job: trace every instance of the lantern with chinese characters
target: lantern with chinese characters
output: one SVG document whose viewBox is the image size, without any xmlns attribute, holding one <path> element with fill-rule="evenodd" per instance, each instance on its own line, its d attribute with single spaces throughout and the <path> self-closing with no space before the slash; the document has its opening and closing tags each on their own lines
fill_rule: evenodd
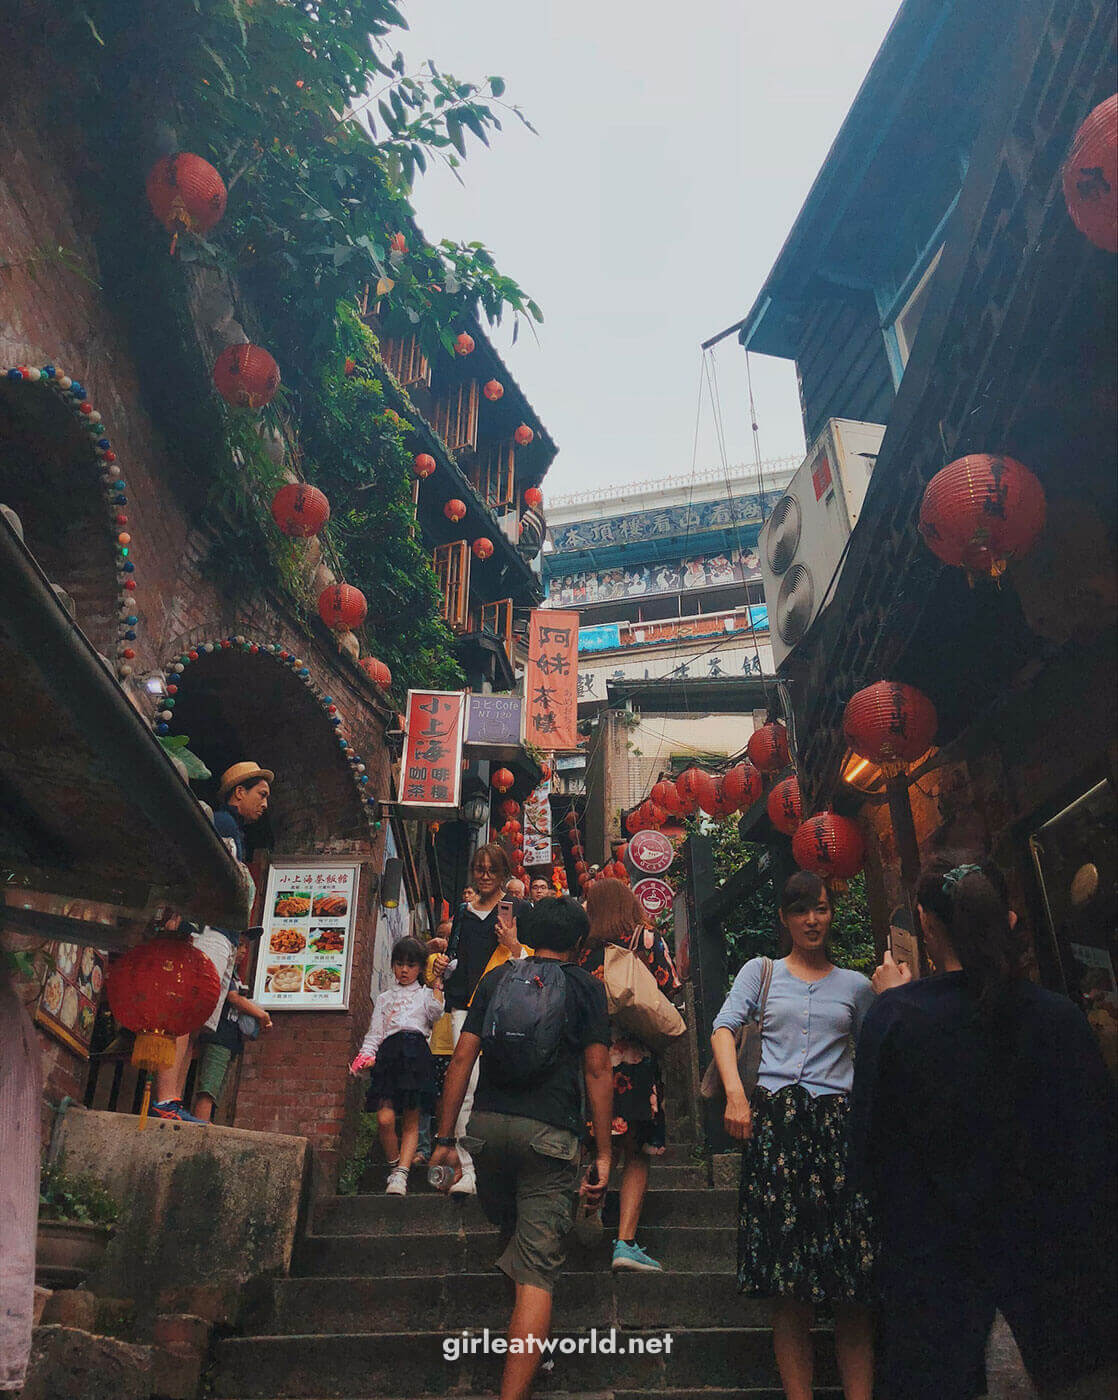
<svg viewBox="0 0 1118 1400">
<path fill-rule="evenodd" d="M 491 402 L 497 402 L 502 398 L 504 391 L 503 387 L 499 381 L 494 379 L 485 383 L 483 387 L 483 393 L 487 400 Z"/>
<path fill-rule="evenodd" d="M 417 478 L 425 479 L 433 474 L 436 469 L 436 462 L 433 456 L 427 453 L 419 453 L 414 456 L 413 463 L 413 473 Z"/>
<path fill-rule="evenodd" d="M 375 658 L 364 658 L 359 663 L 361 667 L 369 676 L 373 683 L 384 689 L 389 689 L 393 681 L 390 669 L 385 663 Z"/>
<path fill-rule="evenodd" d="M 1111 253 L 1118 252 L 1118 93 L 1096 106 L 1078 129 L 1063 170 L 1063 192 L 1070 217 L 1077 228 L 1096 246 Z"/>
<path fill-rule="evenodd" d="M 825 812 L 809 818 L 800 825 L 792 839 L 792 850 L 794 858 L 801 867 L 818 875 L 836 892 L 844 892 L 847 880 L 860 871 L 863 861 L 864 847 L 860 829 L 854 821 L 830 812 Z"/>
<path fill-rule="evenodd" d="M 221 993 L 221 981 L 211 960 L 189 941 L 165 936 L 138 945 L 110 964 L 106 984 L 107 1001 L 116 1020 L 135 1033 L 132 1064 L 148 1071 L 170 1068 L 174 1063 L 175 1039 L 200 1029 L 214 1011 Z M 140 1127 L 145 1123 L 150 1096 L 150 1080 L 145 1086 Z"/>
<path fill-rule="evenodd" d="M 776 829 L 786 835 L 792 836 L 802 823 L 802 805 L 798 779 L 792 775 L 775 784 L 768 797 L 767 810 L 769 820 Z"/>
<path fill-rule="evenodd" d="M 1013 458 L 992 454 L 975 454 L 961 457 L 936 473 L 928 484 L 921 503 L 918 528 L 930 550 L 945 563 L 966 569 L 968 576 L 983 575 L 998 579 L 1010 562 L 1028 552 L 1041 532 L 1046 518 L 1045 494 L 1039 481 L 1029 469 Z"/>
<path fill-rule="evenodd" d="M 462 357 L 467 356 L 473 352 L 475 348 L 475 343 L 472 337 L 466 332 L 462 332 L 457 337 L 455 341 L 455 349 L 457 354 Z"/>
<path fill-rule="evenodd" d="M 714 816 L 719 806 L 719 794 L 717 780 L 710 774 L 702 770 L 694 770 L 699 774 L 696 783 L 696 794 L 700 809 L 708 815 Z"/>
<path fill-rule="evenodd" d="M 854 753 L 879 765 L 887 778 L 899 775 L 908 764 L 922 757 L 933 744 L 939 720 L 934 705 L 922 692 L 911 686 L 898 682 L 881 681 L 857 692 L 847 704 L 844 715 L 844 732 Z"/>
<path fill-rule="evenodd" d="M 769 722 L 755 730 L 747 743 L 746 750 L 748 758 L 761 773 L 776 773 L 789 764 L 789 749 L 787 732 L 784 725 L 778 722 Z"/>
<path fill-rule="evenodd" d="M 675 784 L 680 801 L 680 814 L 689 815 L 695 812 L 699 805 L 699 799 L 702 786 L 702 780 L 706 775 L 696 767 L 690 767 L 680 775 Z"/>
<path fill-rule="evenodd" d="M 366 616 L 368 608 L 364 595 L 355 587 L 345 584 L 334 584 L 322 591 L 318 599 L 318 613 L 325 624 L 333 630 L 346 631 L 360 625 Z"/>
<path fill-rule="evenodd" d="M 327 497 L 317 488 L 306 483 L 298 482 L 282 486 L 273 497 L 271 511 L 274 521 L 282 533 L 291 538 L 307 538 L 317 535 L 330 518 L 330 509 Z"/>
<path fill-rule="evenodd" d="M 514 433 L 514 439 L 517 445 L 523 447 L 530 445 L 534 439 L 534 433 L 532 429 L 525 424 L 521 424 L 516 429 Z"/>
<path fill-rule="evenodd" d="M 541 510 L 543 505 L 543 493 L 538 487 L 529 487 L 523 493 L 525 505 L 530 508 L 537 511 Z"/>
<path fill-rule="evenodd" d="M 220 354 L 214 364 L 212 374 L 214 384 L 222 398 L 233 407 L 262 408 L 272 400 L 280 385 L 280 372 L 275 360 L 267 350 L 250 344 L 228 345 Z"/>
<path fill-rule="evenodd" d="M 179 153 L 161 158 L 150 168 L 146 183 L 146 193 L 154 215 L 172 236 L 171 250 L 173 254 L 180 231 L 193 231 L 203 234 L 215 227 L 225 213 L 227 196 L 226 187 L 218 171 L 201 157 L 190 153 Z"/>
<path fill-rule="evenodd" d="M 681 814 L 683 805 L 675 784 L 668 780 L 660 780 L 653 787 L 651 791 L 651 800 L 668 815 L 677 816 Z"/>
<path fill-rule="evenodd" d="M 722 795 L 725 802 L 730 805 L 730 810 L 744 811 L 753 805 L 761 795 L 763 788 L 763 781 L 760 774 L 752 763 L 743 761 L 730 768 L 724 776 L 722 782 Z"/>
<path fill-rule="evenodd" d="M 492 541 L 485 537 L 481 537 L 473 542 L 471 547 L 473 555 L 480 561 L 485 561 L 492 557 L 494 551 L 494 547 Z"/>
<path fill-rule="evenodd" d="M 503 794 L 511 790 L 514 784 L 514 777 L 511 771 L 506 768 L 502 767 L 494 771 L 491 778 L 491 784 L 496 791 Z"/>
<path fill-rule="evenodd" d="M 507 819 L 514 819 L 520 814 L 520 804 L 511 798 L 506 798 L 501 803 L 499 809 L 500 813 Z"/>
<path fill-rule="evenodd" d="M 456 498 L 452 498 L 445 503 L 443 510 L 444 516 L 449 520 L 455 523 L 460 522 L 465 516 L 467 512 L 467 508 L 464 502 Z"/>
</svg>

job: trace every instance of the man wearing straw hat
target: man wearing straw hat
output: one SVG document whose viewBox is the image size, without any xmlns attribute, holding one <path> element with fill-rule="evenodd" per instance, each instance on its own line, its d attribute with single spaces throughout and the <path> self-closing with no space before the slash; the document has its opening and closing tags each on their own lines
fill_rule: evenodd
<svg viewBox="0 0 1118 1400">
<path fill-rule="evenodd" d="M 274 773 L 252 762 L 245 761 L 233 765 L 224 772 L 219 782 L 218 807 L 214 815 L 214 828 L 238 863 L 245 881 L 247 899 L 246 924 L 255 894 L 255 887 L 246 863 L 245 827 L 258 821 L 267 810 Z M 192 934 L 192 943 L 213 962 L 221 983 L 220 995 L 211 1017 L 200 1030 L 216 1031 L 232 976 L 240 937 L 260 937 L 261 928 L 230 931 L 207 925 Z M 191 1036 L 176 1039 L 175 1058 L 172 1067 L 157 1072 L 156 1092 L 158 1099 L 151 1107 L 152 1116 L 187 1122 L 204 1122 L 184 1108 L 183 1099 L 191 1054 Z"/>
</svg>

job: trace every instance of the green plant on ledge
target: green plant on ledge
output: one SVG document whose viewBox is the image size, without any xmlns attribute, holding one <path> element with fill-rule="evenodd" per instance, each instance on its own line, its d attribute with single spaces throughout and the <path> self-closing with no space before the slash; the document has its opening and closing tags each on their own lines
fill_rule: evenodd
<svg viewBox="0 0 1118 1400">
<path fill-rule="evenodd" d="M 39 1219 L 106 1226 L 114 1224 L 121 1212 L 119 1202 L 90 1174 L 69 1175 L 64 1170 L 64 1160 L 61 1156 L 54 1162 L 44 1166 L 40 1177 Z"/>
</svg>

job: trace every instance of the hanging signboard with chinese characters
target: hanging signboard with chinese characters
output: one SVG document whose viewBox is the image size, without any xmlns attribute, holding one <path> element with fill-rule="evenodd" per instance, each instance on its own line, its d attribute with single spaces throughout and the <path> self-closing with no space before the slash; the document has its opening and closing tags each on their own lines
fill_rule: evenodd
<svg viewBox="0 0 1118 1400">
<path fill-rule="evenodd" d="M 551 830 L 550 780 L 545 780 L 528 796 L 523 805 L 523 820 L 524 842 L 523 864 L 526 868 L 552 864 Z"/>
<path fill-rule="evenodd" d="M 461 767 L 466 701 L 465 692 L 444 692 L 409 690 L 405 723 L 406 735 L 400 770 L 399 800 L 410 818 L 427 812 L 436 815 L 457 809 L 460 803 Z"/>
<path fill-rule="evenodd" d="M 525 743 L 546 751 L 567 750 L 577 748 L 578 656 L 579 613 L 536 609 L 531 614 L 528 657 L 525 678 Z"/>
<path fill-rule="evenodd" d="M 358 865 L 319 860 L 277 862 L 270 868 L 262 918 L 264 931 L 260 940 L 253 999 L 264 1008 L 288 1010 L 345 1010 L 348 1006 L 358 884 Z"/>
</svg>

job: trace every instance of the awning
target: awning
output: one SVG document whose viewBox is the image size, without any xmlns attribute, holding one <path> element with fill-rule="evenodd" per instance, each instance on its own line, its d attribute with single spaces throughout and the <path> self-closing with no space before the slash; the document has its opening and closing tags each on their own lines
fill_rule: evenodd
<svg viewBox="0 0 1118 1400">
<path fill-rule="evenodd" d="M 243 918 L 244 895 L 238 870 L 201 807 L 130 700 L 62 606 L 41 569 L 6 520 L 0 519 L 0 877 L 5 887 L 3 922 L 20 930 L 109 947 L 137 942 L 154 907 L 168 904 L 199 920 L 235 928 Z M 66 909 L 66 901 L 98 901 L 114 911 L 108 924 Z M 23 895 L 26 890 L 58 896 L 46 901 Z"/>
</svg>

